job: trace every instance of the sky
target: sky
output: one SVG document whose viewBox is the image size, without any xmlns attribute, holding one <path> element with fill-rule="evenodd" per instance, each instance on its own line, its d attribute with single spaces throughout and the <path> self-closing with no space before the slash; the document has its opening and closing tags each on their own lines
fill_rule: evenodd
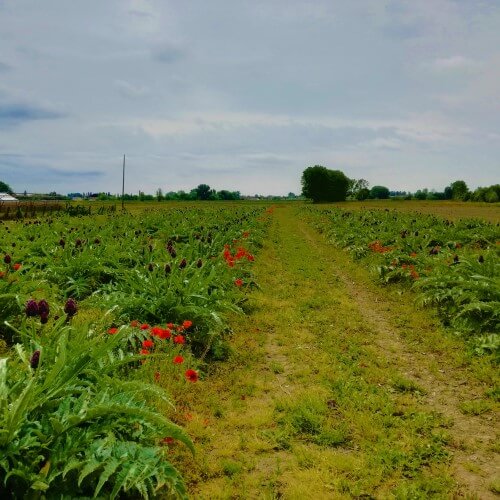
<svg viewBox="0 0 500 500">
<path fill-rule="evenodd" d="M 105 0 L 0 0 L 0 178 L 18 192 L 121 192 L 123 153 L 126 157 L 126 193 L 189 190 L 204 182 L 216 189 L 238 190 L 243 194 L 275 194 L 300 193 L 300 176 L 306 167 L 319 164 L 394 190 L 443 189 L 453 181 L 463 178 L 471 189 L 500 182 L 500 0 Z"/>
</svg>

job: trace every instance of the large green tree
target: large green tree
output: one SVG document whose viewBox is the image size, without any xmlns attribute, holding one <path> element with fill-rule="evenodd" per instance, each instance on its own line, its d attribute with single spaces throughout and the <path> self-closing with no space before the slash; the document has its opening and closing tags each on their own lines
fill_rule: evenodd
<svg viewBox="0 0 500 500">
<path fill-rule="evenodd" d="M 304 170 L 301 178 L 302 188 L 302 193 L 306 198 L 310 199 L 315 203 L 319 202 L 338 201 L 345 201 L 349 187 L 350 180 L 344 173 L 338 170 L 331 170 L 319 165 L 315 165 Z"/>
<path fill-rule="evenodd" d="M 196 188 L 194 189 L 195 193 L 196 199 L 201 200 L 205 200 L 214 199 L 215 195 L 215 190 L 211 189 L 209 185 L 205 184 L 201 184 Z"/>
<path fill-rule="evenodd" d="M 384 186 L 373 186 L 370 191 L 370 193 L 369 197 L 373 199 L 388 199 L 389 197 L 389 193 L 390 193 L 388 188 Z"/>
<path fill-rule="evenodd" d="M 12 189 L 7 183 L 0 181 L 0 192 L 8 193 L 12 193 L 13 191 Z"/>
<path fill-rule="evenodd" d="M 469 195 L 469 190 L 465 181 L 461 180 L 457 180 L 450 185 L 452 193 L 452 199 L 457 200 L 464 200 L 468 199 Z"/>
</svg>

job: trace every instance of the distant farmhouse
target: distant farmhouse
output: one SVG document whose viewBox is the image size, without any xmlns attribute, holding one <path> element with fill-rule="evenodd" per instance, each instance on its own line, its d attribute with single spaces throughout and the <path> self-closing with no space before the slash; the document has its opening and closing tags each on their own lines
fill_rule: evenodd
<svg viewBox="0 0 500 500">
<path fill-rule="evenodd" d="M 7 202 L 18 202 L 19 200 L 13 196 L 8 193 L 4 193 L 0 192 L 0 203 Z"/>
</svg>

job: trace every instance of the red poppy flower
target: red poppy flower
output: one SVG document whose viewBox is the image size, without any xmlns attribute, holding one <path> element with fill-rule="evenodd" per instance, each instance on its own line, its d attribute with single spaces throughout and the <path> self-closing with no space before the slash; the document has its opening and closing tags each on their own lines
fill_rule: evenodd
<svg viewBox="0 0 500 500">
<path fill-rule="evenodd" d="M 163 331 L 164 330 L 160 327 L 156 327 L 158 326 L 151 328 L 151 334 L 154 336 L 160 336 Z"/>
<path fill-rule="evenodd" d="M 150 325 L 146 324 L 142 324 L 140 327 L 141 330 L 146 330 L 150 328 Z"/>
<path fill-rule="evenodd" d="M 243 280 L 239 278 L 234 281 L 235 286 L 240 287 L 243 285 Z"/>
<path fill-rule="evenodd" d="M 159 381 L 160 379 L 160 372 L 156 371 L 154 375 L 154 377 L 155 381 Z"/>
<path fill-rule="evenodd" d="M 244 257 L 246 254 L 247 253 L 245 249 L 241 247 L 239 247 L 237 252 L 235 256 L 236 259 L 240 259 Z"/>
<path fill-rule="evenodd" d="M 176 364 L 182 364 L 184 362 L 184 358 L 182 356 L 178 355 L 173 358 L 173 363 Z"/>
<path fill-rule="evenodd" d="M 185 376 L 188 381 L 193 382 L 193 383 L 198 381 L 198 372 L 192 369 L 188 369 L 185 373 Z"/>
<path fill-rule="evenodd" d="M 141 349 L 140 354 L 145 355 L 151 354 L 149 353 L 151 352 L 147 349 L 143 349 L 145 348 Z"/>
<path fill-rule="evenodd" d="M 118 328 L 113 327 L 108 329 L 108 334 L 111 334 L 112 335 L 117 333 L 118 332 Z"/>
<path fill-rule="evenodd" d="M 183 344 L 185 343 L 185 339 L 184 336 L 180 335 L 178 335 L 174 337 L 174 342 L 178 344 Z"/>
<path fill-rule="evenodd" d="M 136 320 L 132 320 L 134 321 L 131 321 L 130 326 L 133 327 L 138 327 L 140 326 L 140 322 Z"/>
<path fill-rule="evenodd" d="M 162 441 L 162 443 L 167 444 L 173 444 L 175 442 L 174 438 L 170 437 L 165 437 Z"/>
<path fill-rule="evenodd" d="M 17 271 L 23 266 L 19 263 L 15 263 L 13 266 L 13 268 L 16 272 Z"/>
<path fill-rule="evenodd" d="M 154 342 L 151 340 L 146 340 L 142 342 L 143 349 L 144 348 L 149 348 L 154 346 Z"/>
<path fill-rule="evenodd" d="M 247 254 L 247 260 L 251 262 L 253 262 L 255 259 L 253 255 L 249 254 Z"/>
<path fill-rule="evenodd" d="M 171 331 L 168 329 L 161 329 L 161 332 L 158 334 L 159 338 L 163 339 L 167 339 L 171 338 Z"/>
<path fill-rule="evenodd" d="M 184 329 L 187 329 L 191 327 L 192 325 L 192 321 L 188 320 L 184 320 L 182 325 Z"/>
<path fill-rule="evenodd" d="M 248 238 L 248 237 L 250 233 L 249 231 L 245 231 L 242 236 L 244 237 L 242 238 Z"/>
<path fill-rule="evenodd" d="M 169 329 L 172 329 L 176 326 L 172 323 L 168 323 L 167 326 Z"/>
</svg>

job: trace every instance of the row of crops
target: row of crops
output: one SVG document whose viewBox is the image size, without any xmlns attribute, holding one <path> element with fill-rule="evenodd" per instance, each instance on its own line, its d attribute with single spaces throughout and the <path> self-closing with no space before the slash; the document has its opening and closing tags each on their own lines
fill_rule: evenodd
<svg viewBox="0 0 500 500">
<path fill-rule="evenodd" d="M 310 208 L 308 214 L 317 228 L 326 235 L 332 243 L 350 252 L 352 256 L 373 269 L 379 282 L 383 284 L 398 283 L 402 286 L 412 288 L 417 294 L 417 300 L 420 305 L 436 307 L 443 324 L 468 339 L 477 353 L 493 353 L 498 356 L 500 345 L 500 226 L 477 219 L 450 221 L 431 215 L 385 210 L 350 211 L 337 208 L 325 209 Z"/>
<path fill-rule="evenodd" d="M 227 352 L 225 339 L 229 334 L 225 318 L 229 312 L 240 312 L 247 290 L 255 285 L 250 270 L 268 221 L 264 208 L 202 206 L 141 213 L 73 217 L 63 215 L 41 220 L 0 223 L 0 494 L 1 498 L 78 497 L 154 496 L 161 492 L 183 497 L 186 490 L 181 476 L 169 459 L 169 446 L 182 444 L 194 452 L 193 444 L 180 425 L 166 388 L 181 392 L 203 377 L 204 366 L 213 359 L 223 359 Z"/>
</svg>

